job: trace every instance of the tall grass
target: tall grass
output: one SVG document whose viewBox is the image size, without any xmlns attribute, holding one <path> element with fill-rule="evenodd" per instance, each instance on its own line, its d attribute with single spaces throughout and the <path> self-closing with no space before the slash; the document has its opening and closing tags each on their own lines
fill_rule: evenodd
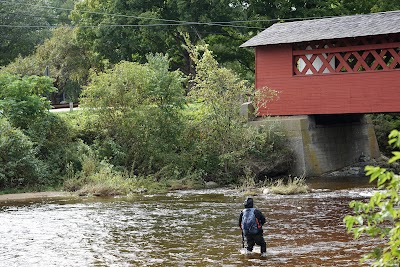
<svg viewBox="0 0 400 267">
<path fill-rule="evenodd" d="M 267 187 L 270 193 L 284 195 L 301 194 L 310 192 L 310 188 L 309 187 L 306 183 L 304 175 L 300 177 L 295 177 L 293 178 L 289 177 L 286 183 L 285 183 L 284 179 L 280 179 L 276 181 L 269 186 Z"/>
<path fill-rule="evenodd" d="M 257 195 L 262 192 L 262 190 L 260 184 L 256 182 L 256 178 L 254 174 L 250 169 L 251 168 L 244 168 L 244 176 L 241 183 L 237 188 L 240 192 L 241 192 L 246 196 Z"/>
<path fill-rule="evenodd" d="M 202 179 L 202 173 L 196 172 L 188 173 L 181 179 L 175 179 L 172 177 L 167 177 L 160 179 L 153 175 L 137 175 L 125 171 L 121 171 L 116 168 L 106 160 L 99 160 L 95 155 L 90 151 L 86 154 L 82 155 L 80 161 L 82 166 L 80 171 L 75 171 L 72 163 L 67 164 L 66 179 L 64 183 L 64 190 L 76 192 L 79 195 L 108 196 L 123 195 L 128 195 L 138 193 L 144 193 L 165 192 L 171 190 L 191 189 L 204 187 L 204 182 Z"/>
</svg>

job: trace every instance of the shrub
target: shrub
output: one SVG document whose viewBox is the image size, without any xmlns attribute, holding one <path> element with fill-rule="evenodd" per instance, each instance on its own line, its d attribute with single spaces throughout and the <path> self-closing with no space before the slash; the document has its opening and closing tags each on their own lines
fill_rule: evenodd
<svg viewBox="0 0 400 267">
<path fill-rule="evenodd" d="M 373 260 L 372 266 L 397 266 L 400 261 L 400 222 L 399 224 L 400 214 L 399 204 L 400 202 L 400 175 L 381 167 L 365 166 L 366 176 L 370 176 L 370 182 L 376 181 L 379 190 L 370 198 L 368 202 L 358 201 L 352 201 L 349 206 L 354 210 L 354 215 L 347 215 L 344 219 L 345 224 L 348 231 L 353 233 L 356 240 L 363 235 L 367 235 L 371 237 L 380 239 L 384 242 L 383 246 L 375 248 L 372 252 L 364 256 L 361 261 Z M 396 148 L 400 148 L 400 132 L 394 129 L 389 136 L 389 144 Z M 388 163 L 393 163 L 400 160 L 400 151 L 394 151 Z"/>
<path fill-rule="evenodd" d="M 81 101 L 83 107 L 88 109 L 95 117 L 94 126 L 98 133 L 95 144 L 100 153 L 100 157 L 107 157 L 112 164 L 126 168 L 134 168 L 137 174 L 153 174 L 172 161 L 178 162 L 176 154 L 179 149 L 179 137 L 182 130 L 181 118 L 179 112 L 183 105 L 184 95 L 182 74 L 177 71 L 169 71 L 169 61 L 168 56 L 156 55 L 148 55 L 148 64 L 141 64 L 129 62 L 121 62 L 105 72 L 91 75 L 91 81 L 83 92 Z"/>
<path fill-rule="evenodd" d="M 33 143 L 21 130 L 12 127 L 10 123 L 4 118 L 0 118 L 0 189 L 6 189 L 43 184 L 43 176 L 45 176 L 46 171 L 41 161 L 37 159 Z"/>
<path fill-rule="evenodd" d="M 213 180 L 220 184 L 238 183 L 238 177 L 245 175 L 244 171 L 253 159 L 270 159 L 275 155 L 281 156 L 279 149 L 284 147 L 284 138 L 262 128 L 249 127 L 240 112 L 240 106 L 243 100 L 250 97 L 260 105 L 264 105 L 264 100 L 269 101 L 275 97 L 277 92 L 265 89 L 259 90 L 260 94 L 255 98 L 252 86 L 229 69 L 220 66 L 206 46 L 189 46 L 188 49 L 196 66 L 196 75 L 192 81 L 193 87 L 189 96 L 192 101 L 199 110 L 198 113 L 190 113 L 183 143 L 187 148 L 193 161 L 193 168 L 202 170 L 208 175 L 207 180 Z"/>
<path fill-rule="evenodd" d="M 48 166 L 47 168 L 49 172 L 49 184 L 54 185 L 59 184 L 65 174 L 67 164 L 71 161 L 77 162 L 74 158 L 76 158 L 79 144 L 78 139 L 76 139 L 68 124 L 55 114 L 48 112 L 42 116 L 40 120 L 36 120 L 30 123 L 24 132 L 30 137 L 36 151 L 36 156 L 44 163 Z"/>
<path fill-rule="evenodd" d="M 50 107 L 50 102 L 44 97 L 57 89 L 52 86 L 52 81 L 49 77 L 27 76 L 21 77 L 2 72 L 0 72 L 0 108 L 5 116 L 6 116 L 14 127 L 18 127 L 22 129 L 26 129 L 28 125 L 46 115 Z"/>
<path fill-rule="evenodd" d="M 398 129 L 400 126 L 400 114 L 398 113 L 391 113 L 389 114 L 372 114 L 370 115 L 374 124 L 374 127 L 378 144 L 381 152 L 386 156 L 390 157 L 393 148 L 392 146 L 388 144 L 388 136 L 390 133 L 392 129 Z"/>
<path fill-rule="evenodd" d="M 130 189 L 130 185 L 129 176 L 115 170 L 114 167 L 105 160 L 99 161 L 94 154 L 94 153 L 89 150 L 86 154 L 81 155 L 80 159 L 81 163 L 81 171 L 75 171 L 72 163 L 68 164 L 67 174 L 67 178 L 64 184 L 64 188 L 68 191 L 76 191 L 82 195 L 88 195 L 105 196 L 127 194 Z"/>
<path fill-rule="evenodd" d="M 7 183 L 7 186 L 32 185 L 57 185 L 62 177 L 65 173 L 65 167 L 71 158 L 75 157 L 74 152 L 76 145 L 75 140 L 67 124 L 57 116 L 49 112 L 50 103 L 44 96 L 56 90 L 52 85 L 53 80 L 47 77 L 29 76 L 20 77 L 16 75 L 0 72 L 0 110 L 9 123 L 8 130 L 15 139 L 14 142 L 27 143 L 23 144 L 15 144 L 15 153 L 20 145 L 25 147 L 20 149 L 26 151 L 26 156 L 19 155 L 15 155 L 15 158 L 22 157 L 17 161 L 19 165 L 24 164 L 25 168 L 19 167 L 21 170 L 14 172 L 14 179 L 18 179 L 20 183 Z M 14 157 L 10 156 L 9 166 Z M 8 170 L 8 177 L 12 174 L 7 166 Z M 15 130 L 17 128 L 21 130 Z"/>
</svg>

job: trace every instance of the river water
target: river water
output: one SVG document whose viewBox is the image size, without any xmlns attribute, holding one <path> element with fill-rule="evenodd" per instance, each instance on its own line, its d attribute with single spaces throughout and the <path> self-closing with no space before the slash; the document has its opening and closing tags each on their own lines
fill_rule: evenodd
<svg viewBox="0 0 400 267">
<path fill-rule="evenodd" d="M 318 180 L 309 182 L 314 189 L 311 194 L 290 196 L 260 195 L 254 197 L 256 207 L 262 210 L 267 219 L 265 230 L 268 257 L 264 259 L 257 254 L 246 256 L 239 253 L 242 246 L 241 233 L 236 223 L 245 197 L 233 189 L 222 189 L 191 191 L 179 191 L 161 195 L 142 195 L 129 198 L 77 198 L 50 200 L 36 200 L 0 203 L 0 266 L 192 266 L 363 266 L 358 262 L 362 254 L 372 249 L 376 240 L 365 238 L 356 241 L 348 234 L 342 221 L 344 216 L 352 211 L 347 206 L 352 199 L 365 199 L 373 193 L 373 188 L 369 188 L 366 179 L 354 181 L 354 179 L 337 182 L 325 182 Z"/>
</svg>

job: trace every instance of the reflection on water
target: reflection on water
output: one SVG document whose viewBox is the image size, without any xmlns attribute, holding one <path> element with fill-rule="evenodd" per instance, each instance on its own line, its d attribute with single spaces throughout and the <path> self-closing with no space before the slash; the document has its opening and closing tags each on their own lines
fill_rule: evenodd
<svg viewBox="0 0 400 267">
<path fill-rule="evenodd" d="M 364 188 L 360 189 L 330 191 L 324 190 L 317 190 L 310 194 L 299 196 L 279 196 L 265 195 L 255 197 L 255 205 L 263 211 L 267 218 L 267 223 L 265 227 L 268 258 L 260 259 L 259 255 L 244 256 L 239 253 L 242 244 L 240 231 L 237 226 L 237 218 L 242 208 L 243 197 L 232 190 L 184 191 L 161 195 L 139 196 L 135 199 L 108 199 L 60 200 L 54 201 L 6 204 L 0 204 L 0 266 L 227 266 L 360 266 L 359 257 L 374 246 L 374 240 L 367 239 L 354 241 L 346 232 L 342 220 L 345 214 L 349 214 L 348 202 L 352 199 L 362 199 L 371 194 L 372 189 Z"/>
</svg>

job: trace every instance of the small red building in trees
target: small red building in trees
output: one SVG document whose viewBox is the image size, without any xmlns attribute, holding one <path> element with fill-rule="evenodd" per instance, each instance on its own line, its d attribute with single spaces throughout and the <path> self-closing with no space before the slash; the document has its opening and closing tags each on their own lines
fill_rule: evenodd
<svg viewBox="0 0 400 267">
<path fill-rule="evenodd" d="M 337 17 L 275 24 L 243 44 L 241 47 L 255 47 L 256 54 L 255 81 L 256 88 L 268 87 L 279 92 L 278 98 L 259 110 L 260 116 L 271 115 L 349 114 L 366 113 L 400 112 L 400 11 L 388 12 L 360 15 Z"/>
</svg>

